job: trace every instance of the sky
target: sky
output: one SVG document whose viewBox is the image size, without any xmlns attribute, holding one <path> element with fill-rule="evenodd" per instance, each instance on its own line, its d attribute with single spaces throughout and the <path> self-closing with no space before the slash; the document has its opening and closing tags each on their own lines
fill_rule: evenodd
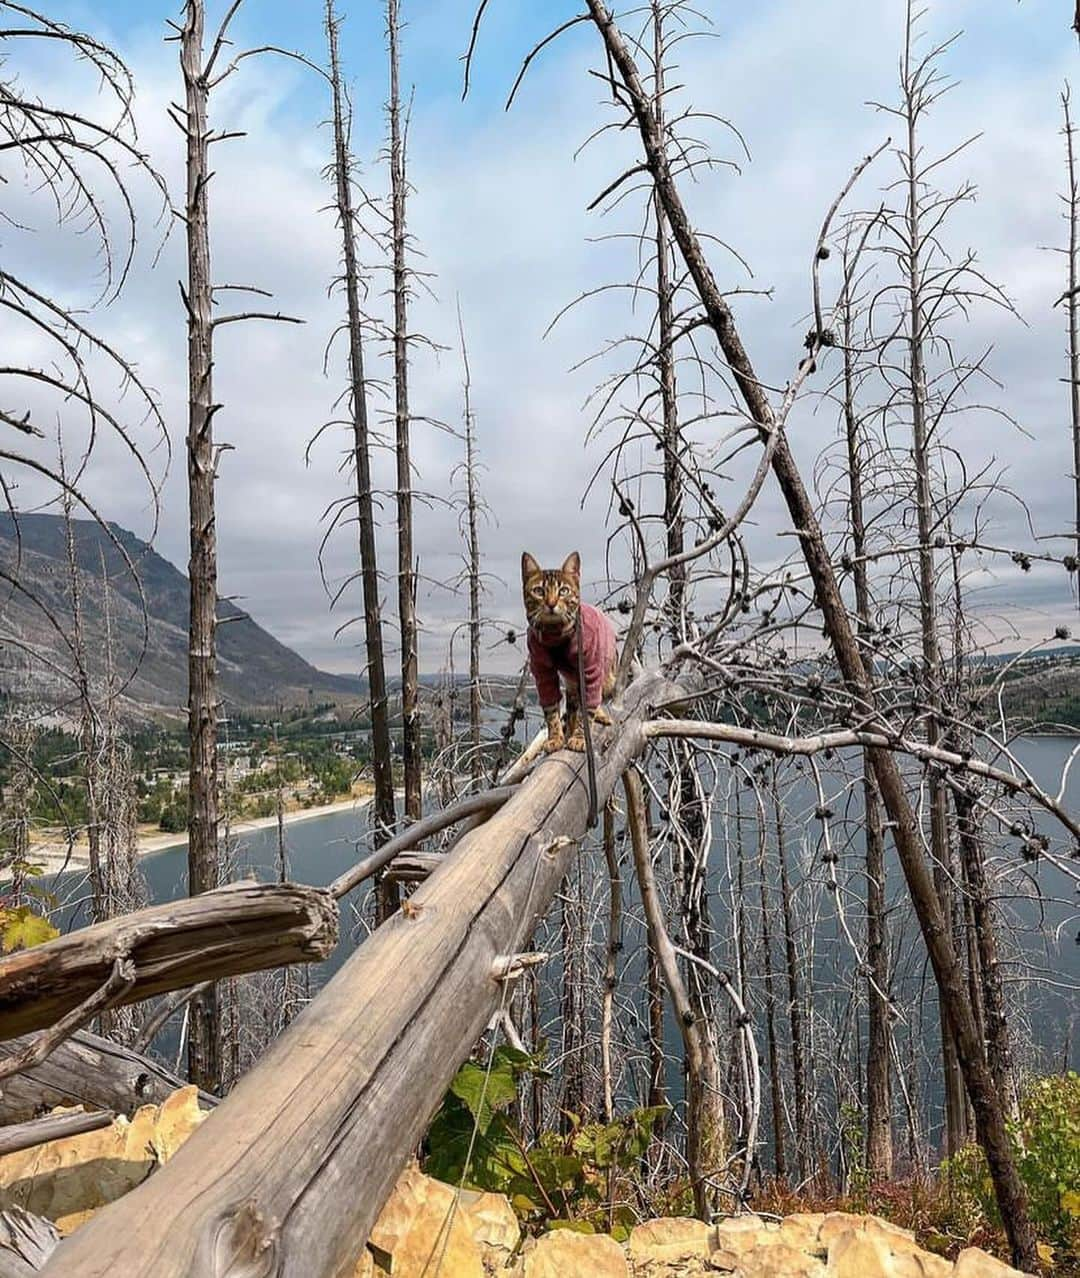
<svg viewBox="0 0 1080 1278">
<path fill-rule="evenodd" d="M 606 364 L 581 361 L 609 340 L 641 328 L 624 295 L 610 292 L 571 310 L 549 334 L 551 319 L 578 295 L 633 273 L 631 250 L 613 235 L 636 226 L 632 206 L 602 219 L 587 206 L 633 157 L 632 139 L 609 133 L 578 149 L 610 115 L 597 78 L 597 34 L 582 24 L 540 55 L 509 113 L 503 105 L 523 55 L 576 7 L 565 1 L 491 0 L 478 43 L 469 98 L 461 102 L 462 64 L 473 8 L 460 0 L 404 0 L 403 79 L 409 91 L 410 223 L 425 281 L 414 308 L 412 378 L 423 669 L 465 664 L 462 597 L 450 589 L 463 564 L 458 515 L 462 372 L 455 307 L 460 304 L 466 326 L 487 519 L 481 541 L 488 580 L 485 666 L 516 669 L 522 655 L 500 639 L 520 618 L 518 563 L 523 548 L 550 564 L 580 549 L 590 592 L 603 596 L 609 496 L 602 483 L 584 494 L 612 439 L 594 426 L 590 395 Z M 214 278 L 272 289 L 275 308 L 304 319 L 304 325 L 231 324 L 216 339 L 217 438 L 229 443 L 217 486 L 220 588 L 282 640 L 323 668 L 351 672 L 361 665 L 359 629 L 336 630 L 359 610 L 352 590 L 332 614 L 316 565 L 326 510 L 347 491 L 340 432 L 327 431 L 306 461 L 307 442 L 334 413 L 345 370 L 340 342 L 323 359 L 343 306 L 328 290 L 340 253 L 323 171 L 330 154 L 322 78 L 279 56 L 247 59 L 212 99 L 211 124 L 247 133 L 217 148 L 210 196 Z M 948 182 L 973 181 L 979 194 L 950 221 L 947 240 L 957 254 L 971 247 L 1020 313 L 978 308 L 956 335 L 969 351 L 991 347 L 996 396 L 1020 425 L 975 414 L 954 424 L 956 444 L 973 464 L 993 464 L 1027 500 L 1039 535 L 1061 534 L 1071 519 L 1072 490 L 1062 311 L 1052 306 L 1062 290 L 1062 187 L 1061 88 L 1080 68 L 1066 0 L 930 0 L 923 26 L 927 41 L 962 32 L 943 64 L 958 86 L 936 108 L 924 137 L 928 150 L 944 152 L 977 132 L 981 137 L 949 168 Z M 696 107 L 731 120 L 747 145 L 717 129 L 717 153 L 739 162 L 704 175 L 686 194 L 698 227 L 735 248 L 751 270 L 711 240 L 712 263 L 723 285 L 769 293 L 735 300 L 740 327 L 761 377 L 781 386 L 796 368 L 809 308 L 809 262 L 824 212 L 860 157 L 885 141 L 891 125 L 871 103 L 895 101 L 904 0 L 778 0 L 722 5 L 701 0 L 711 37 L 683 44 L 669 78 Z M 135 266 L 120 298 L 87 316 L 157 390 L 173 444 L 155 548 L 182 568 L 186 564 L 185 329 L 177 282 L 185 274 L 181 227 L 165 240 L 152 187 L 133 180 L 141 220 Z M 163 41 L 174 7 L 147 0 L 49 1 L 49 15 L 113 43 L 134 72 L 140 142 L 178 201 L 183 184 L 181 137 L 165 111 L 181 92 L 176 44 Z M 355 110 L 353 146 L 371 192 L 383 190 L 386 83 L 381 4 L 343 1 L 342 57 Z M 1021 575 L 1008 567 L 984 574 L 987 605 L 1009 637 L 1046 635 L 1076 611 L 1060 569 Z M 94 296 L 85 243 L 54 231 L 38 212 L 31 235 L 0 224 L 0 252 L 66 302 L 88 306 Z M 233 28 L 236 49 L 271 43 L 322 60 L 321 3 L 246 0 Z M 85 480 L 98 510 L 142 536 L 153 523 L 146 490 L 113 441 L 101 440 Z M 792 415 L 789 435 L 807 474 L 838 432 L 834 415 L 809 396 Z M 790 552 L 790 532 L 775 489 L 766 488 L 748 533 L 764 563 Z M 58 89 L 56 62 L 22 48 L 3 68 L 42 93 Z M 354 531 L 346 528 L 327 546 L 326 575 L 333 589 L 354 570 Z M 391 457 L 383 451 L 376 463 L 383 512 L 380 545 L 392 553 Z M 899 170 L 888 153 L 861 180 L 863 205 L 879 201 Z M 17 218 L 36 198 L 18 182 L 0 189 L 0 209 Z M 93 107 L 95 85 L 68 72 L 61 88 L 78 107 Z M 1012 506 L 1001 513 L 1001 537 L 1031 536 Z M 389 377 L 386 349 L 373 345 L 368 356 L 374 377 Z M 386 274 L 372 273 L 371 308 L 385 306 Z M 394 582 L 386 581 L 385 610 L 394 616 Z"/>
</svg>

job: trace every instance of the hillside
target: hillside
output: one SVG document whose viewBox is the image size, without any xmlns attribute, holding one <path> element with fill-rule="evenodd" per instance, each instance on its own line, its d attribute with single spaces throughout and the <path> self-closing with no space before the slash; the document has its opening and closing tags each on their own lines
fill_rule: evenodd
<svg viewBox="0 0 1080 1278">
<path fill-rule="evenodd" d="M 187 699 L 188 581 L 184 574 L 131 532 L 111 524 L 110 531 L 136 568 L 137 581 L 114 541 L 92 520 L 75 520 L 76 558 L 80 568 L 83 624 L 93 679 L 104 680 L 107 626 L 111 631 L 114 669 L 126 686 L 123 699 L 130 713 L 180 715 Z M 15 695 L 62 700 L 70 694 L 71 653 L 67 645 L 71 627 L 70 583 L 63 518 L 54 514 L 20 515 L 17 529 L 11 516 L 0 516 L 0 572 L 6 581 L 17 580 L 19 589 L 6 584 L 0 611 L 0 688 Z M 253 707 L 355 698 L 362 691 L 359 680 L 322 672 L 277 640 L 232 603 L 222 602 L 219 609 L 218 652 L 222 695 L 236 706 Z M 109 587 L 106 611 L 104 582 Z M 143 599 L 147 618 L 144 632 Z"/>
</svg>

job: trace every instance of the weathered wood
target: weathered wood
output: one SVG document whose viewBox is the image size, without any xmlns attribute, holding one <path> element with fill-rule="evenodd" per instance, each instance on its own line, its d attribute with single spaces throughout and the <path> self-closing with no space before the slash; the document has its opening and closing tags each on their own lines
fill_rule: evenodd
<svg viewBox="0 0 1080 1278">
<path fill-rule="evenodd" d="M 54 1107 L 81 1104 L 97 1109 L 130 1115 L 141 1105 L 158 1104 L 187 1082 L 145 1056 L 87 1031 L 79 1031 L 39 1066 L 4 1080 L 0 1094 L 0 1122 L 9 1124 L 27 1121 Z M 0 1043 L 0 1062 L 21 1051 L 30 1039 L 23 1037 Z M 217 1099 L 208 1093 L 200 1093 L 200 1104 L 207 1107 L 217 1104 Z"/>
<path fill-rule="evenodd" d="M 293 884 L 264 884 L 246 880 L 199 896 L 152 907 L 74 932 L 49 943 L 0 958 L 0 1040 L 49 1027 L 104 986 L 118 960 L 130 961 L 134 981 L 118 995 L 118 1003 L 131 1003 L 196 983 L 297 962 L 326 959 L 337 940 L 338 907 L 324 890 Z"/>
<path fill-rule="evenodd" d="M 418 883 L 428 878 L 445 860 L 445 853 L 418 852 L 408 852 L 395 859 L 386 872 L 391 881 L 402 883 Z"/>
<path fill-rule="evenodd" d="M 222 1278 L 328 1278 L 349 1272 L 389 1191 L 455 1072 L 499 1007 L 506 988 L 492 977 L 497 957 L 522 951 L 549 906 L 585 831 L 588 800 L 581 756 L 564 753 L 548 758 L 495 815 L 461 839 L 438 870 L 410 898 L 410 911 L 397 913 L 365 942 L 221 1105 L 152 1179 L 96 1216 L 63 1245 L 43 1272 L 51 1278 L 183 1278 L 200 1273 Z M 666 701 L 680 691 L 653 672 L 634 681 L 616 712 L 618 724 L 598 761 L 598 793 L 602 802 L 645 742 L 639 724 L 650 702 Z"/>
<path fill-rule="evenodd" d="M 59 1234 L 51 1222 L 20 1208 L 0 1212 L 0 1278 L 27 1278 L 38 1273 L 59 1242 Z"/>
<path fill-rule="evenodd" d="M 498 808 L 512 796 L 515 790 L 509 785 L 465 797 L 448 807 L 435 812 L 410 825 L 407 829 L 345 872 L 330 884 L 328 890 L 335 899 L 339 899 L 422 841 L 469 817 L 485 818 L 488 813 Z"/>
<path fill-rule="evenodd" d="M 114 1120 L 115 1115 L 109 1111 L 75 1112 L 48 1115 L 23 1123 L 0 1127 L 0 1156 L 16 1152 L 55 1140 L 97 1130 L 107 1126 Z"/>
</svg>

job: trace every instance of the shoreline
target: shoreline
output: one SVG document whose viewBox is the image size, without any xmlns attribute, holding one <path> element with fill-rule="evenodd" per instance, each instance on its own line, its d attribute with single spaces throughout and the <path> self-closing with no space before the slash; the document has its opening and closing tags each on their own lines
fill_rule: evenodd
<svg viewBox="0 0 1080 1278">
<path fill-rule="evenodd" d="M 41 843 L 31 844 L 29 857 L 33 864 L 41 866 L 44 878 L 66 873 L 85 871 L 89 868 L 89 849 L 85 841 L 80 839 L 69 849 L 65 841 L 44 839 Z M 344 811 L 360 811 L 372 801 L 370 795 L 354 795 L 330 803 L 307 808 L 298 808 L 284 813 L 283 819 L 286 826 Z M 140 828 L 137 852 L 139 859 L 166 851 L 188 846 L 188 833 L 151 832 Z M 264 817 L 246 818 L 231 825 L 231 835 L 244 835 L 277 826 L 277 815 Z"/>
</svg>

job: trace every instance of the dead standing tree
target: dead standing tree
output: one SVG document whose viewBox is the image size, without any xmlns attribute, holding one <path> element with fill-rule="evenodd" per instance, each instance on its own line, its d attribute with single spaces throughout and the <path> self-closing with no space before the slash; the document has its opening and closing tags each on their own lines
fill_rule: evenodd
<svg viewBox="0 0 1080 1278">
<path fill-rule="evenodd" d="M 408 115 L 402 111 L 400 80 L 400 44 L 401 24 L 399 0 L 387 0 L 386 15 L 390 81 L 388 107 L 389 124 L 390 216 L 389 235 L 391 251 L 393 307 L 392 334 L 393 353 L 398 563 L 397 581 L 401 653 L 402 751 L 403 758 L 405 815 L 411 822 L 420 819 L 422 808 L 422 752 L 418 665 L 418 628 L 416 612 L 417 575 L 414 559 L 410 405 L 409 400 L 409 347 L 408 314 L 411 271 L 408 262 L 407 205 L 409 190 L 406 172 Z"/>
<path fill-rule="evenodd" d="M 347 310 L 346 321 L 349 350 L 349 386 L 347 399 L 352 442 L 350 457 L 356 492 L 350 500 L 337 506 L 327 537 L 347 511 L 356 510 L 363 603 L 374 784 L 374 818 L 376 846 L 381 846 L 392 834 L 396 821 L 392 760 L 372 488 L 368 393 L 364 346 L 364 318 L 361 304 L 362 282 L 356 242 L 357 224 L 353 192 L 353 164 L 350 147 L 351 113 L 343 83 L 338 48 L 339 19 L 332 0 L 327 0 L 325 18 L 330 64 L 334 152 L 331 169 L 338 225 L 342 238 L 342 277 Z M 397 889 L 388 884 L 382 890 L 381 913 L 393 912 Z"/>
<path fill-rule="evenodd" d="M 1072 560 L 1072 574 L 1077 577 L 1080 560 L 1080 238 L 1080 180 L 1077 173 L 1070 93 L 1068 84 L 1062 94 L 1063 129 L 1066 145 L 1067 190 L 1064 198 L 1068 231 L 1068 244 L 1066 250 L 1066 289 L 1060 301 L 1065 301 L 1068 350 L 1068 377 L 1073 466 L 1074 506 L 1074 546 Z M 1078 588 L 1078 606 L 1080 606 L 1080 588 Z"/>
<path fill-rule="evenodd" d="M 214 316 L 215 295 L 226 289 L 265 294 L 264 290 L 245 285 L 215 286 L 212 279 L 209 218 L 210 146 L 238 135 L 224 130 L 211 131 L 207 114 L 211 92 L 235 71 L 242 59 L 262 50 L 245 50 L 216 72 L 218 61 L 229 45 L 229 30 L 243 0 L 232 1 L 205 53 L 205 0 L 185 0 L 183 25 L 170 22 L 180 47 L 180 63 L 185 93 L 184 107 L 174 104 L 172 117 L 184 135 L 186 151 L 186 195 L 183 215 L 187 247 L 187 283 L 181 289 L 188 329 L 188 409 L 187 458 L 190 546 L 189 568 L 190 604 L 188 661 L 189 803 L 188 887 L 192 895 L 211 890 L 220 883 L 217 741 L 219 703 L 216 644 L 218 581 L 215 487 L 221 455 L 228 445 L 215 443 L 215 418 L 222 405 L 213 398 L 214 338 L 219 326 L 252 319 L 297 322 L 281 314 L 253 310 Z M 210 1091 L 217 1091 L 221 1076 L 220 1020 L 216 987 L 210 985 L 192 1000 L 190 1011 L 189 1070 L 192 1080 Z"/>
</svg>

